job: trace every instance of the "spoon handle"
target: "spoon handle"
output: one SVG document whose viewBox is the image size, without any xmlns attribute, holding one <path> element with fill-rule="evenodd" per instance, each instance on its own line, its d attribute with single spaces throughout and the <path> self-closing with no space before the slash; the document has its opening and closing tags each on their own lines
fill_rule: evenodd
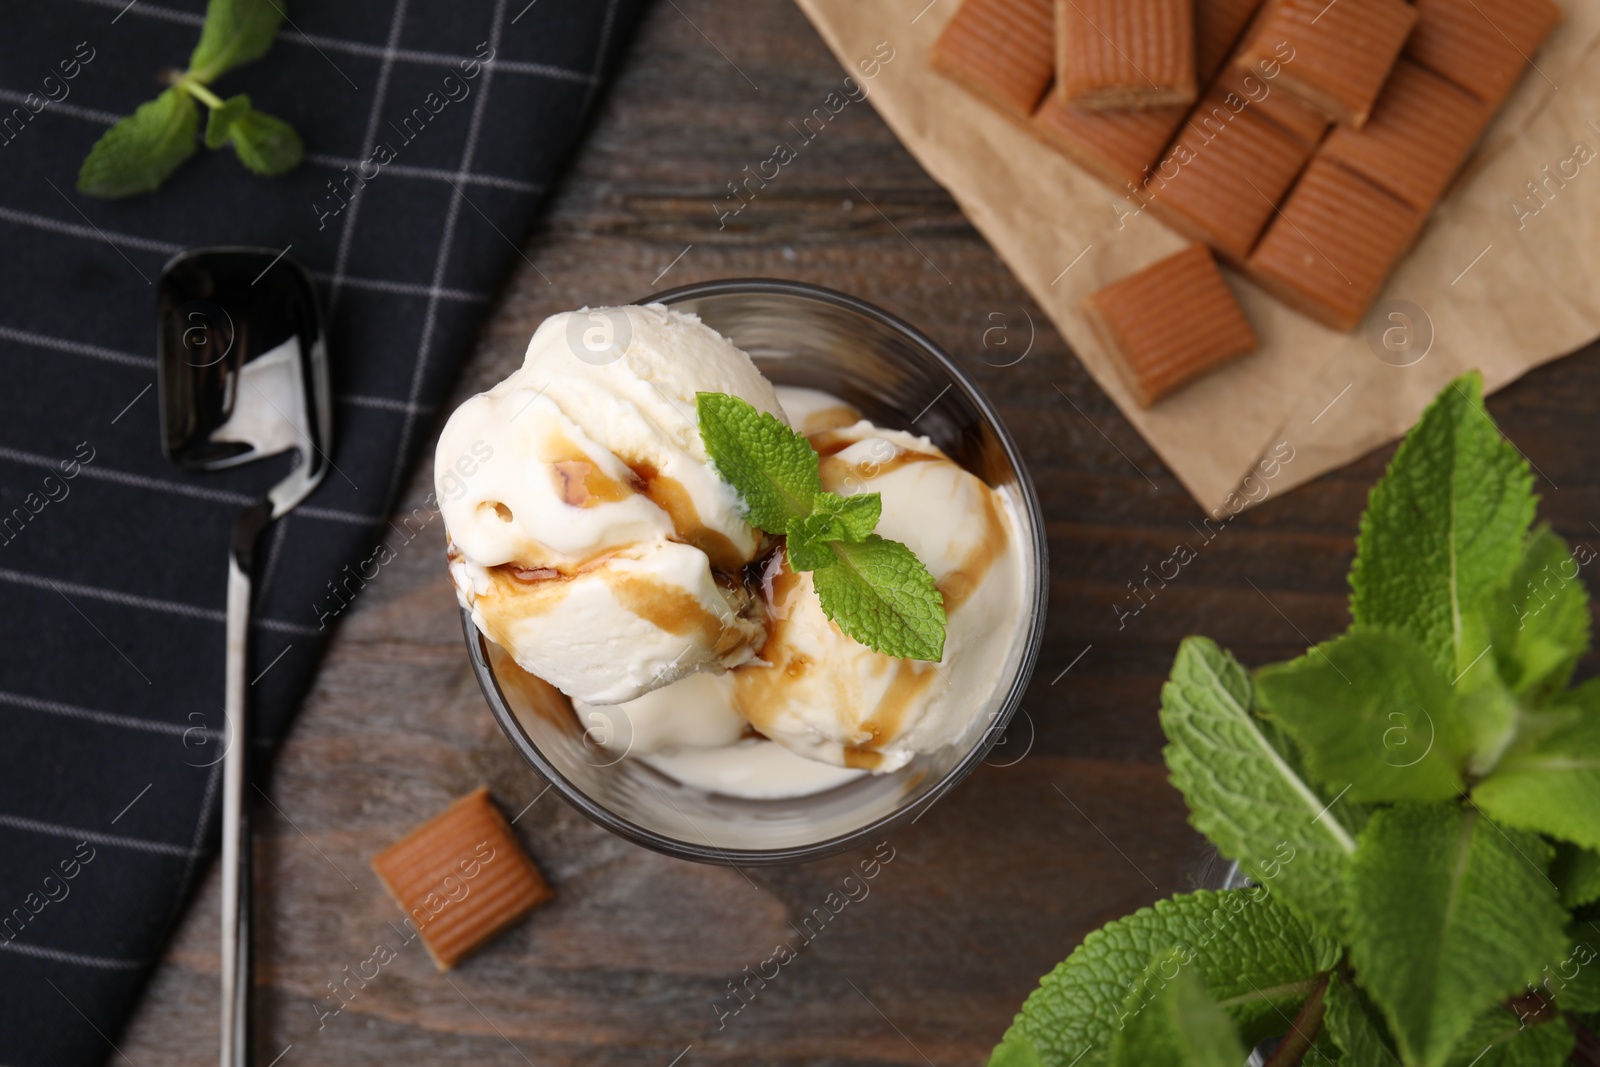
<svg viewBox="0 0 1600 1067">
<path fill-rule="evenodd" d="M 237 547 L 230 553 L 226 621 L 226 718 L 228 747 L 224 756 L 221 876 L 221 1067 L 245 1067 L 250 1061 L 252 964 L 251 955 L 251 836 L 247 795 L 250 739 L 246 709 L 246 669 L 251 590 L 247 551 L 243 562 Z"/>
</svg>

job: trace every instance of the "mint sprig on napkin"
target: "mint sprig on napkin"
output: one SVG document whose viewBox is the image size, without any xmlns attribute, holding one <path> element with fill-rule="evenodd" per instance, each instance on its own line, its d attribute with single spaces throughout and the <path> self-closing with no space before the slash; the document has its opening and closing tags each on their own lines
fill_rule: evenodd
<svg viewBox="0 0 1600 1067">
<path fill-rule="evenodd" d="M 201 104 L 209 110 L 204 139 L 208 148 L 217 149 L 231 142 L 240 161 L 253 172 L 267 177 L 285 173 L 303 160 L 304 146 L 292 126 L 253 107 L 248 95 L 240 94 L 224 100 L 209 89 L 210 82 L 233 68 L 258 58 L 268 51 L 285 14 L 278 0 L 210 0 L 200 39 L 184 72 L 169 74 L 170 87 L 117 123 L 96 142 L 79 170 L 78 191 L 101 198 L 120 198 L 154 191 L 195 152 Z"/>
<path fill-rule="evenodd" d="M 867 493 L 840 496 L 822 488 L 819 457 L 806 438 L 775 417 L 730 394 L 700 392 L 695 399 L 700 435 L 719 476 L 734 488 L 744 505 L 749 523 L 767 533 L 784 536 L 790 568 L 811 573 L 823 612 L 850 638 L 888 656 L 937 662 L 942 658 L 946 626 L 942 597 L 926 567 L 906 545 L 872 533 L 881 516 L 881 494 Z"/>
</svg>

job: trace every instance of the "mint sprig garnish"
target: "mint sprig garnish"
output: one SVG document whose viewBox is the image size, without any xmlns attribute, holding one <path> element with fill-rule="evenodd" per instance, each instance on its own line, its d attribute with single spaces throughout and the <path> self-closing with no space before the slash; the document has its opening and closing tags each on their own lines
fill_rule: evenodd
<svg viewBox="0 0 1600 1067">
<path fill-rule="evenodd" d="M 906 545 L 874 534 L 882 509 L 880 493 L 841 495 L 823 490 L 819 458 L 807 439 L 772 415 L 728 394 L 702 392 L 695 397 L 700 435 L 719 476 L 733 487 L 742 500 L 749 523 L 770 534 L 784 536 L 791 569 L 811 572 L 822 610 L 847 636 L 874 650 L 894 657 L 938 662 L 942 657 L 946 627 L 943 599 L 926 567 Z"/>
<path fill-rule="evenodd" d="M 285 16 L 280 0 L 210 0 L 200 39 L 190 58 L 188 70 L 167 76 L 172 86 L 117 123 L 96 142 L 80 169 L 77 186 L 84 194 L 105 198 L 120 198 L 154 191 L 196 151 L 200 104 L 209 110 L 204 139 L 208 148 L 217 149 L 231 142 L 241 163 L 257 174 L 271 176 L 285 173 L 303 160 L 304 146 L 291 125 L 253 107 L 248 96 L 241 94 L 224 100 L 209 88 L 210 83 L 228 71 L 267 53 Z"/>
<path fill-rule="evenodd" d="M 1590 611 L 1581 568 L 1597 557 L 1587 545 L 1576 555 L 1548 528 L 1536 528 L 1532 471 L 1485 411 L 1479 375 L 1455 380 L 1424 412 L 1368 500 L 1350 578 L 1352 627 L 1296 659 L 1250 672 L 1206 637 L 1188 637 L 1180 646 L 1160 702 L 1166 764 L 1196 827 L 1255 881 L 1259 899 L 1230 911 L 1218 904 L 1242 898 L 1220 893 L 1195 915 L 1182 915 L 1201 894 L 1176 898 L 1094 932 L 1032 995 L 991 1060 L 993 1067 L 1171 1066 L 1239 1059 L 1217 1009 L 1237 1026 L 1245 1049 L 1265 1037 L 1285 1037 L 1269 1060 L 1276 1065 L 1337 1063 L 1341 1067 L 1543 1067 L 1600 1059 L 1600 703 L 1600 680 L 1567 688 L 1590 643 Z M 1239 1013 L 1251 994 L 1281 997 L 1261 1030 L 1251 1030 Z M 1294 980 L 1273 962 L 1295 942 L 1321 947 Z M 1301 930 L 1257 928 L 1253 918 L 1263 906 L 1293 917 Z"/>
</svg>

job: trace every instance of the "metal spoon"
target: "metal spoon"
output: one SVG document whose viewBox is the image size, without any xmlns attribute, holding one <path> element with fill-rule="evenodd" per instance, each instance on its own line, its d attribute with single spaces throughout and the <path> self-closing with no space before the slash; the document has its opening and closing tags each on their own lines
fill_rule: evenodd
<svg viewBox="0 0 1600 1067">
<path fill-rule="evenodd" d="M 332 411 L 324 332 L 314 282 L 304 269 L 273 249 L 222 247 L 184 251 L 164 266 L 159 288 L 158 372 L 164 450 L 171 461 L 190 469 L 213 470 L 241 465 L 290 451 L 298 453 L 293 469 L 260 501 L 244 510 L 236 523 L 229 557 L 225 681 L 226 745 L 223 784 L 221 942 L 221 1067 L 244 1067 L 251 1057 L 251 857 L 248 803 L 249 737 L 245 679 L 254 546 L 262 529 L 300 503 L 320 483 L 330 463 Z"/>
</svg>

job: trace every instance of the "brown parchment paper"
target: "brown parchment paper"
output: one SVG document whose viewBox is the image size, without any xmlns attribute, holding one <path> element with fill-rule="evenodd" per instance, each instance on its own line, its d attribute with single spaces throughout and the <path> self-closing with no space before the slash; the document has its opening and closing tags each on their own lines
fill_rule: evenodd
<svg viewBox="0 0 1600 1067">
<path fill-rule="evenodd" d="M 1261 340 L 1261 349 L 1144 411 L 1135 405 L 1079 308 L 1087 293 L 1180 249 L 1186 242 L 1132 202 L 1122 199 L 928 67 L 928 49 L 960 4 L 953 0 L 796 0 L 847 71 L 863 84 L 878 111 L 921 164 L 950 193 L 1058 328 L 1092 375 L 1206 511 L 1221 507 L 1265 455 L 1287 441 L 1295 458 L 1275 470 L 1271 490 L 1282 491 L 1354 459 L 1404 434 L 1430 399 L 1453 377 L 1476 366 L 1492 390 L 1600 335 L 1600 0 L 1561 0 L 1567 18 L 1546 43 L 1359 332 L 1338 334 L 1292 311 L 1233 273 L 1229 278 Z M 1405 367 L 1368 337 L 1390 328 L 1413 331 Z M 875 68 L 862 65 L 881 43 L 893 49 L 893 59 Z M 1423 312 L 1407 314 L 1396 301 L 1408 301 Z M 1543 183 L 1537 199 L 1524 183 Z"/>
</svg>

